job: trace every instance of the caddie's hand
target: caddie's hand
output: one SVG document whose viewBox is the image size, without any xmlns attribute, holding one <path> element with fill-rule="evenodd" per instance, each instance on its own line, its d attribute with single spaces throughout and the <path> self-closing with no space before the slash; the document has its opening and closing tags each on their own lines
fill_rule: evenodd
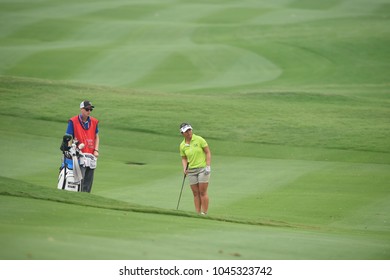
<svg viewBox="0 0 390 280">
<path fill-rule="evenodd" d="M 99 151 L 95 149 L 93 153 L 93 155 L 97 158 L 99 155 Z"/>
<path fill-rule="evenodd" d="M 211 167 L 210 166 L 206 166 L 205 171 L 205 175 L 209 175 L 211 172 Z"/>
</svg>

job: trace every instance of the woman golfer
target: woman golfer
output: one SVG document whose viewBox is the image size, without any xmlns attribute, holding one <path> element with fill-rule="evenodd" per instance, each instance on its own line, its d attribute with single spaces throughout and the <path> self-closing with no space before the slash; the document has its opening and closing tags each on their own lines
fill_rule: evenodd
<svg viewBox="0 0 390 280">
<path fill-rule="evenodd" d="M 190 186 L 193 192 L 195 208 L 198 214 L 206 215 L 208 211 L 209 199 L 207 191 L 208 187 L 211 169 L 210 167 L 211 161 L 211 153 L 207 142 L 200 136 L 193 134 L 191 125 L 187 123 L 182 123 L 180 126 L 180 131 L 184 138 L 180 145 L 180 154 L 182 158 L 182 163 L 184 172 L 188 177 L 190 182 Z"/>
</svg>

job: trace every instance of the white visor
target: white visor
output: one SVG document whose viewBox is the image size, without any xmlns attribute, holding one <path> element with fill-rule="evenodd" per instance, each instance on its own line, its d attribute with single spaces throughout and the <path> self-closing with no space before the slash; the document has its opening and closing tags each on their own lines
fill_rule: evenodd
<svg viewBox="0 0 390 280">
<path fill-rule="evenodd" d="M 191 125 L 187 125 L 183 126 L 180 130 L 182 134 L 183 133 L 190 129 L 192 130 L 192 129 Z"/>
</svg>

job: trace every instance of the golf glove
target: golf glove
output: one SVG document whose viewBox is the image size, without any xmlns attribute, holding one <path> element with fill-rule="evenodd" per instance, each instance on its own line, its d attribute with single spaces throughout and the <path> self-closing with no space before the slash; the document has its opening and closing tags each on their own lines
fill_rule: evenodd
<svg viewBox="0 0 390 280">
<path fill-rule="evenodd" d="M 211 172 L 211 167 L 210 166 L 206 166 L 205 171 L 205 175 L 209 175 Z"/>
</svg>

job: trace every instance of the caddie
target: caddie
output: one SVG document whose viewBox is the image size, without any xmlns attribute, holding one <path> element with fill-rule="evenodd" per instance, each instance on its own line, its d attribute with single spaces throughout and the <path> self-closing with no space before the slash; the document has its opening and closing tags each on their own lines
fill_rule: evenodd
<svg viewBox="0 0 390 280">
<path fill-rule="evenodd" d="M 83 155 L 80 159 L 80 167 L 83 177 L 81 184 L 81 191 L 90 193 L 91 192 L 94 176 L 94 172 L 99 154 L 99 138 L 98 119 L 90 116 L 91 112 L 93 111 L 94 107 L 90 101 L 85 100 L 80 103 L 80 114 L 72 117 L 68 122 L 66 133 L 70 135 L 84 146 L 81 150 Z"/>
</svg>

